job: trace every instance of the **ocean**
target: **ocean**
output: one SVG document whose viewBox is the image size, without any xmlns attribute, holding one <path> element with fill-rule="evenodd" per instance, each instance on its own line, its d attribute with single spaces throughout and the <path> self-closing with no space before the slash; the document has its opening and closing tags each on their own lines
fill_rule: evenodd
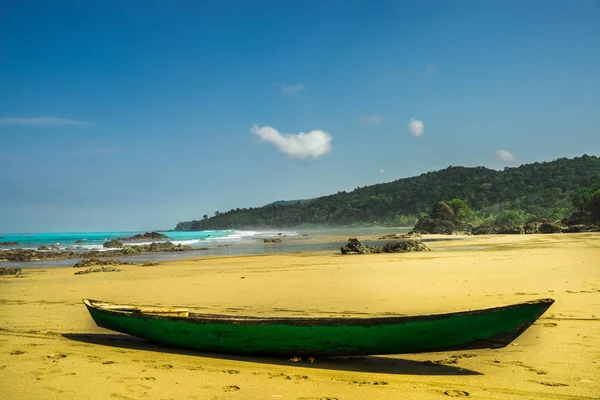
<svg viewBox="0 0 600 400">
<path fill-rule="evenodd" d="M 28 249 L 37 249 L 42 246 L 52 247 L 56 249 L 76 251 L 106 250 L 103 245 L 107 240 L 130 237 L 136 234 L 144 234 L 142 231 L 109 231 L 105 232 L 58 232 L 36 233 L 0 233 L 0 242 L 18 242 L 18 245 L 0 247 L 0 249 L 13 249 L 17 248 Z M 203 231 L 187 232 L 165 231 L 159 232 L 169 237 L 165 240 L 154 240 L 154 242 L 163 242 L 170 241 L 175 244 L 182 244 L 197 248 L 211 247 L 226 244 L 248 244 L 262 241 L 265 237 L 282 236 L 298 236 L 296 231 L 262 231 L 240 230 L 215 230 L 213 231 Z M 124 241 L 125 244 L 137 245 L 151 243 L 151 241 Z"/>
</svg>

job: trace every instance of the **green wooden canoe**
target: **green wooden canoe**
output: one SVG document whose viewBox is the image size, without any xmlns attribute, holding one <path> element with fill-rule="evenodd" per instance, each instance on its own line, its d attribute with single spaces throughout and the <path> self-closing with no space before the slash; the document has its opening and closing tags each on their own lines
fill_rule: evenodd
<svg viewBox="0 0 600 400">
<path fill-rule="evenodd" d="M 499 307 L 443 314 L 362 318 L 250 317 L 192 313 L 185 309 L 172 309 L 144 308 L 126 305 L 116 305 L 100 301 L 85 299 L 84 303 L 98 326 L 171 346 L 210 352 L 241 355 L 320 356 L 337 356 L 394 354 L 504 347 L 513 341 L 542 315 L 553 303 L 554 299 L 543 299 Z"/>
</svg>

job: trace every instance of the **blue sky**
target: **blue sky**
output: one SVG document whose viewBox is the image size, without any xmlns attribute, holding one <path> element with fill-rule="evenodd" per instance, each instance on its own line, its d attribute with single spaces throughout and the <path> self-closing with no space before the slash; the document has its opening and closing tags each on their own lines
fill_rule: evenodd
<svg viewBox="0 0 600 400">
<path fill-rule="evenodd" d="M 0 1 L 0 232 L 83 230 L 169 229 L 178 222 L 238 207 L 258 206 L 280 199 L 308 198 L 457 165 L 499 167 L 600 152 L 600 2 L 592 0 L 564 1 L 201 1 Z"/>
</svg>

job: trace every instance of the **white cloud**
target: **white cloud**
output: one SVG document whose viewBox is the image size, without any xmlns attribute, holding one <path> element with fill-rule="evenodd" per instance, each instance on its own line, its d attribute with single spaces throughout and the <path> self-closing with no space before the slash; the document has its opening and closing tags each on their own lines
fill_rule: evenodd
<svg viewBox="0 0 600 400">
<path fill-rule="evenodd" d="M 516 157 L 511 152 L 501 149 L 503 150 L 498 150 L 496 151 L 496 155 L 499 160 L 510 162 L 513 162 L 517 161 Z"/>
<path fill-rule="evenodd" d="M 410 133 L 414 136 L 419 137 L 423 134 L 424 130 L 424 125 L 423 121 L 412 118 L 411 119 L 408 125 Z"/>
<path fill-rule="evenodd" d="M 376 125 L 382 122 L 384 118 L 383 115 L 377 114 L 373 114 L 375 115 L 361 116 L 360 119 L 362 122 Z"/>
<path fill-rule="evenodd" d="M 385 172 L 383 168 L 382 168 L 378 171 L 382 174 Z"/>
<path fill-rule="evenodd" d="M 275 129 L 269 126 L 260 127 L 255 125 L 251 131 L 262 139 L 261 140 L 268 142 L 274 145 L 277 149 L 291 158 L 298 159 L 312 158 L 317 159 L 327 154 L 331 151 L 331 143 L 332 139 L 331 135 L 321 130 L 314 130 L 307 133 L 289 134 L 281 134 Z"/>
<path fill-rule="evenodd" d="M 306 86 L 305 86 L 301 84 L 297 84 L 295 85 L 281 85 L 280 88 L 282 93 L 286 95 L 293 96 L 303 91 L 307 90 Z"/>
<path fill-rule="evenodd" d="M 90 122 L 73 120 L 69 119 L 58 118 L 48 117 L 38 117 L 34 118 L 0 118 L 0 125 L 10 125 L 33 126 L 54 126 L 77 125 L 88 125 L 92 123 Z"/>
</svg>

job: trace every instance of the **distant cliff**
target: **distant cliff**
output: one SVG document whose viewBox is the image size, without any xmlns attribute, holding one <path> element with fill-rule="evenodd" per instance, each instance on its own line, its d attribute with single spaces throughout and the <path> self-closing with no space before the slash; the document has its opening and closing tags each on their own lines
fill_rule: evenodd
<svg viewBox="0 0 600 400">
<path fill-rule="evenodd" d="M 310 200 L 278 201 L 262 207 L 237 209 L 192 221 L 180 222 L 175 229 L 181 231 L 189 230 L 232 229 L 268 227 L 295 227 L 311 225 L 330 226 L 368 225 L 375 224 L 403 226 L 414 224 L 419 216 L 427 213 L 436 202 L 456 198 L 464 200 L 474 212 L 473 218 L 480 222 L 488 220 L 502 212 L 511 210 L 526 216 L 560 219 L 572 213 L 571 197 L 578 190 L 591 186 L 600 179 L 600 157 L 584 155 L 576 158 L 562 158 L 549 162 L 527 164 L 498 171 L 482 167 L 449 167 L 445 169 L 395 181 L 358 188 L 350 192 L 342 192 Z"/>
</svg>

